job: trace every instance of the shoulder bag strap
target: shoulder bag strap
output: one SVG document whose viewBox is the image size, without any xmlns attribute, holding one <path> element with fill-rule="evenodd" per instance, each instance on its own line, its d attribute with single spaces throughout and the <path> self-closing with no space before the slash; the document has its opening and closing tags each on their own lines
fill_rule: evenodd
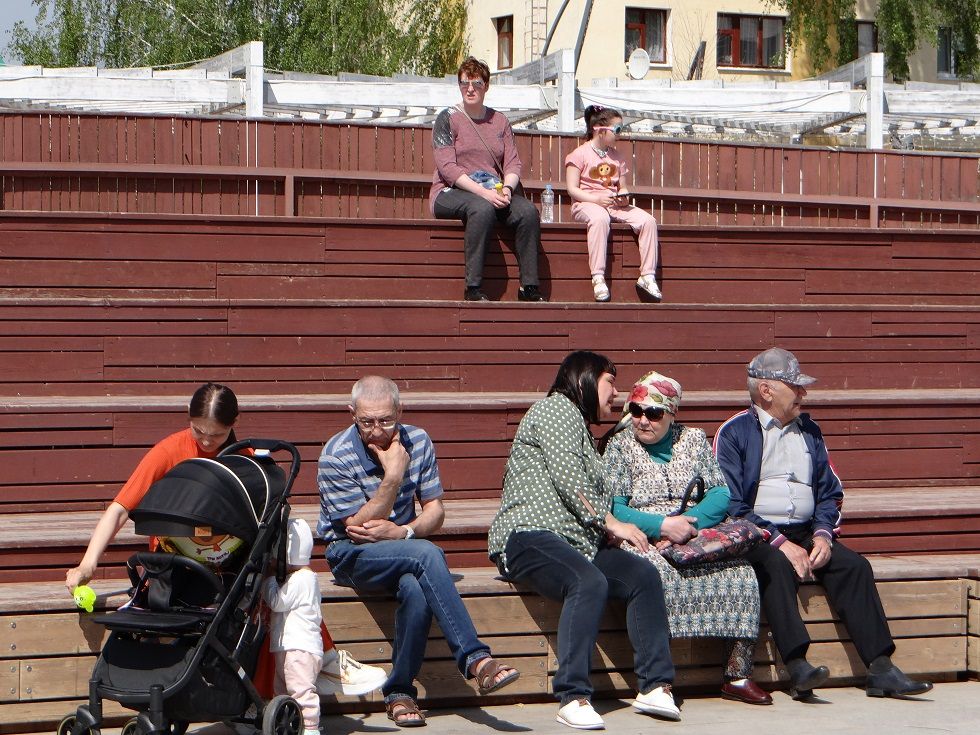
<svg viewBox="0 0 980 735">
<path fill-rule="evenodd" d="M 493 160 L 497 172 L 503 181 L 504 176 L 502 163 L 497 158 L 484 139 L 473 121 L 470 117 L 460 105 L 455 105 L 454 108 L 461 113 L 463 117 L 467 120 Z"/>
</svg>

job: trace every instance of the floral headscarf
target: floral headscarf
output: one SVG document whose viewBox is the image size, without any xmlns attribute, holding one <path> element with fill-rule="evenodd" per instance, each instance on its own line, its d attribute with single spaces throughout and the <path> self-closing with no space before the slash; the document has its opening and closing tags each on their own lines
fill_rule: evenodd
<svg viewBox="0 0 980 735">
<path fill-rule="evenodd" d="M 644 375 L 635 383 L 624 407 L 624 412 L 628 411 L 628 407 L 630 402 L 662 408 L 675 415 L 681 402 L 682 390 L 680 384 L 676 381 L 655 371 Z"/>
</svg>

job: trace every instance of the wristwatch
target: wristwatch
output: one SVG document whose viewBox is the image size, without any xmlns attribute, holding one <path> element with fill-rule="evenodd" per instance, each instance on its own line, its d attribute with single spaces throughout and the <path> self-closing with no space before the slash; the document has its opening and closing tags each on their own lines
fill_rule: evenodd
<svg viewBox="0 0 980 735">
<path fill-rule="evenodd" d="M 505 188 L 509 190 L 512 195 L 513 193 L 513 187 L 509 185 L 505 184 L 500 188 L 503 189 Z"/>
<path fill-rule="evenodd" d="M 408 525 L 402 526 L 405 530 L 405 540 L 413 539 L 415 536 L 415 532 L 412 526 Z"/>
</svg>

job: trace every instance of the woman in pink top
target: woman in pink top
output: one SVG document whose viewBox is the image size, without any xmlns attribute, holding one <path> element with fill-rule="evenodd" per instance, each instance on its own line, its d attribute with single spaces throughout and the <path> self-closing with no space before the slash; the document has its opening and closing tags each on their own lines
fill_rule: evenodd
<svg viewBox="0 0 980 735">
<path fill-rule="evenodd" d="M 592 105 L 585 109 L 586 133 L 589 141 L 577 148 L 565 158 L 567 192 L 573 200 L 572 213 L 576 220 L 587 224 L 587 238 L 590 268 L 595 300 L 602 302 L 610 300 L 610 293 L 605 279 L 608 239 L 611 221 L 628 223 L 638 237 L 641 263 L 637 287 L 659 301 L 662 297 L 655 278 L 658 254 L 657 223 L 651 214 L 628 203 L 625 176 L 628 171 L 627 162 L 613 146 L 622 127 L 622 115 L 614 109 Z"/>
<path fill-rule="evenodd" d="M 497 223 L 504 224 L 515 231 L 515 246 L 520 272 L 519 300 L 537 302 L 546 300 L 539 290 L 537 262 L 540 239 L 540 221 L 537 210 L 524 196 L 520 181 L 522 166 L 516 148 L 512 128 L 504 115 L 483 104 L 489 87 L 490 71 L 485 63 L 469 56 L 456 72 L 463 103 L 444 109 L 436 118 L 433 131 L 433 144 L 436 167 L 430 194 L 430 204 L 435 217 L 443 219 L 461 219 L 465 225 L 465 301 L 488 301 L 481 288 L 485 255 Z"/>
</svg>

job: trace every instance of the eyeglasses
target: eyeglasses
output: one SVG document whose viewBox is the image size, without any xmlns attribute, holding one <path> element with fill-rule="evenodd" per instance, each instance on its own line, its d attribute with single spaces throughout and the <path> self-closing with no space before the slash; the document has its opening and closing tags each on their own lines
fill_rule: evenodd
<svg viewBox="0 0 980 735">
<path fill-rule="evenodd" d="M 592 130 L 604 130 L 612 132 L 616 135 L 620 134 L 623 128 L 623 125 L 619 124 L 614 126 L 595 126 Z"/>
<path fill-rule="evenodd" d="M 660 421 L 666 413 L 665 409 L 656 407 L 644 407 L 634 402 L 630 402 L 628 406 L 628 411 L 633 418 L 639 419 L 645 416 L 649 422 L 653 422 Z"/>
<path fill-rule="evenodd" d="M 458 84 L 461 89 L 465 90 L 469 87 L 472 86 L 473 89 L 478 91 L 484 89 L 487 84 L 482 80 L 459 80 Z"/>
<path fill-rule="evenodd" d="M 384 430 L 389 430 L 395 427 L 397 423 L 397 418 L 368 418 L 356 417 L 355 420 L 358 425 L 365 430 L 370 430 L 377 426 Z"/>
</svg>

